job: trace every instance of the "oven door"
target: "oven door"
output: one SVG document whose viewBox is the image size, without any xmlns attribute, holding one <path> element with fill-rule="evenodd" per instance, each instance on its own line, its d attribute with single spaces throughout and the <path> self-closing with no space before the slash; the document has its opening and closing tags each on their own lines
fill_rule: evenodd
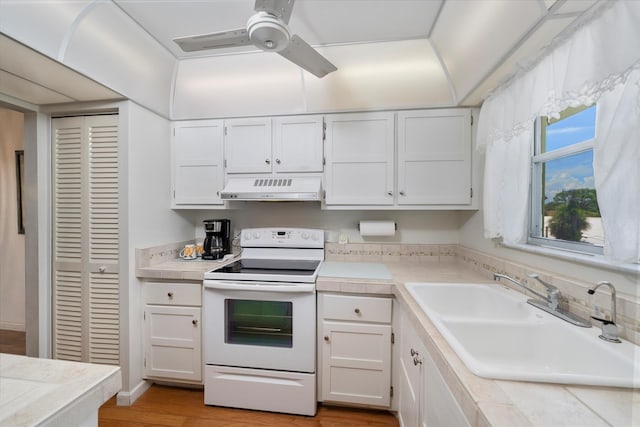
<svg viewBox="0 0 640 427">
<path fill-rule="evenodd" d="M 249 283 L 205 280 L 204 292 L 203 335 L 205 364 L 314 373 L 315 367 L 316 325 L 316 297 L 314 284 L 295 284 L 248 282 Z"/>
</svg>

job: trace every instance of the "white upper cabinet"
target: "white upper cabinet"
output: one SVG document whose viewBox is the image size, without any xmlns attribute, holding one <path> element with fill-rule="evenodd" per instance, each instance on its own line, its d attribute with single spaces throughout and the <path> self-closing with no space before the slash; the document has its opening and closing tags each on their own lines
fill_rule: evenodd
<svg viewBox="0 0 640 427">
<path fill-rule="evenodd" d="M 225 121 L 226 132 L 225 139 L 225 146 L 226 168 L 227 173 L 282 173 L 315 172 L 321 173 L 323 169 L 323 116 L 291 116 L 289 117 L 234 119 Z"/>
<path fill-rule="evenodd" d="M 302 116 L 280 117 L 273 119 L 273 130 L 274 134 L 273 151 L 275 160 L 274 171 L 278 173 L 301 172 L 322 172 L 323 168 L 323 116 Z"/>
<path fill-rule="evenodd" d="M 466 109 L 445 109 L 437 110 L 398 112 L 398 182 L 397 205 L 465 205 L 471 203 L 471 111 Z"/>
<path fill-rule="evenodd" d="M 272 161 L 272 153 L 271 118 L 249 118 L 245 119 L 225 120 L 225 136 L 224 143 L 226 166 L 226 173 L 270 173 L 272 169 L 271 165 Z"/>
<path fill-rule="evenodd" d="M 327 161 L 325 178 L 326 182 L 326 205 L 394 205 L 394 112 L 382 112 L 380 113 L 342 114 L 326 116 L 327 129 L 326 134 L 326 145 Z"/>
<path fill-rule="evenodd" d="M 174 124 L 174 134 L 172 144 L 173 172 L 173 204 L 175 208 L 181 205 L 223 205 L 219 193 L 224 183 L 223 152 L 223 122 L 219 120 L 204 120 L 202 121 L 187 121 Z"/>
<path fill-rule="evenodd" d="M 471 124 L 472 117 L 470 109 L 439 109 L 413 111 L 331 115 L 326 118 L 327 127 L 326 142 L 326 193 L 325 206 L 330 209 L 380 209 L 382 205 L 396 209 L 473 209 L 472 199 Z M 394 122 L 397 113 L 397 128 Z"/>
</svg>

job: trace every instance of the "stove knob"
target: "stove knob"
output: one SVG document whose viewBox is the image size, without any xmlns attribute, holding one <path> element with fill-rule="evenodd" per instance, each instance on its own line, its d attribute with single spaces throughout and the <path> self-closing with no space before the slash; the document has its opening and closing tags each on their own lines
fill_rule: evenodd
<svg viewBox="0 0 640 427">
<path fill-rule="evenodd" d="M 250 232 L 246 232 L 243 234 L 243 238 L 247 240 L 250 240 L 251 238 L 251 234 Z"/>
<path fill-rule="evenodd" d="M 311 237 L 313 241 L 317 241 L 319 238 L 319 233 L 312 233 Z"/>
<path fill-rule="evenodd" d="M 253 238 L 255 239 L 259 239 L 261 235 L 260 232 L 256 231 L 253 234 Z"/>
<path fill-rule="evenodd" d="M 303 240 L 307 240 L 309 237 L 309 233 L 307 232 L 302 232 L 301 236 Z"/>
</svg>

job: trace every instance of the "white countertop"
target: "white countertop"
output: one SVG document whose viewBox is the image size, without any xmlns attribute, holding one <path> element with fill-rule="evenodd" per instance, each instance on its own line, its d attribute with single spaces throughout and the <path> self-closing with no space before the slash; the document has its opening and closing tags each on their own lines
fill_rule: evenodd
<svg viewBox="0 0 640 427">
<path fill-rule="evenodd" d="M 121 372 L 118 366 L 103 365 L 47 359 L 41 359 L 8 354 L 0 354 L 0 426 L 73 426 L 85 421 L 97 411 L 99 407 L 121 389 Z"/>
<path fill-rule="evenodd" d="M 336 278 L 359 279 L 386 280 L 392 280 L 392 275 L 388 268 L 383 263 L 353 262 L 324 261 L 317 275 L 322 278 L 331 277 Z"/>
</svg>

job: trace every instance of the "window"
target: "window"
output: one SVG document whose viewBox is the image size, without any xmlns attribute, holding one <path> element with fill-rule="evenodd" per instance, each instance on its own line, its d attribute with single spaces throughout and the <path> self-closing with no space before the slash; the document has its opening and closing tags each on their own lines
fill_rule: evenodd
<svg viewBox="0 0 640 427">
<path fill-rule="evenodd" d="M 588 107 L 570 108 L 562 112 L 559 119 L 550 119 L 541 116 L 536 122 L 536 133 L 532 163 L 531 219 L 529 243 L 585 252 L 601 254 L 604 241 L 603 231 L 594 184 L 593 159 L 593 151 L 595 131 L 596 105 Z"/>
</svg>

